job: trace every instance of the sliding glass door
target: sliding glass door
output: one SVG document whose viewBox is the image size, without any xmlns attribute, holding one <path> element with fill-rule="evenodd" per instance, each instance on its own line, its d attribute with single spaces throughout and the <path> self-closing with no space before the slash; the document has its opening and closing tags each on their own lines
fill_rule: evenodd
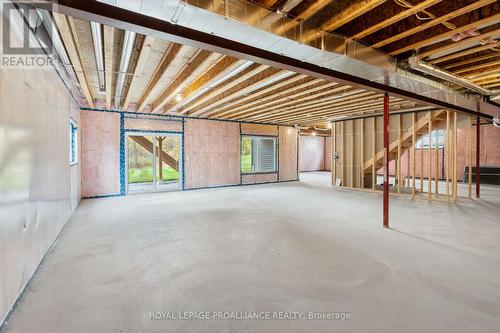
<svg viewBox="0 0 500 333">
<path fill-rule="evenodd" d="M 176 190 L 181 189 L 181 153 L 182 155 L 180 135 L 148 135 L 148 132 L 143 135 L 134 133 L 127 135 L 127 193 Z"/>
</svg>

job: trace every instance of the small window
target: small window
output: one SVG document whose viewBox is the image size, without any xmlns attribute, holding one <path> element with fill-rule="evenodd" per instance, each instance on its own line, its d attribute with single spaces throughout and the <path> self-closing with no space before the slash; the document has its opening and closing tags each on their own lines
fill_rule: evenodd
<svg viewBox="0 0 500 333">
<path fill-rule="evenodd" d="M 259 173 L 276 172 L 277 167 L 276 158 L 276 137 L 247 136 L 242 136 L 241 143 L 241 173 Z"/>
<path fill-rule="evenodd" d="M 436 136 L 437 138 L 437 147 L 439 148 L 443 148 L 444 146 L 445 131 L 441 129 L 439 130 L 435 130 L 431 132 L 432 139 L 431 141 L 432 145 L 431 148 L 436 148 Z M 427 134 L 423 136 L 416 142 L 415 147 L 417 149 L 428 149 L 429 147 L 429 134 Z"/>
<path fill-rule="evenodd" d="M 77 132 L 78 128 L 75 122 L 71 120 L 70 119 L 69 128 L 70 148 L 70 164 L 72 165 L 77 163 L 77 141 L 78 137 Z"/>
</svg>

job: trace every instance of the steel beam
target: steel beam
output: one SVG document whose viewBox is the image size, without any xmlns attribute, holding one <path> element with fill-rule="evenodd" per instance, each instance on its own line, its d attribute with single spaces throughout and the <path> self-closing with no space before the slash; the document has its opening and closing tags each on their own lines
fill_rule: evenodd
<svg viewBox="0 0 500 333">
<path fill-rule="evenodd" d="M 384 179 L 383 186 L 383 227 L 388 228 L 389 226 L 389 97 L 388 93 L 384 93 L 384 103 L 383 126 L 383 141 L 384 147 L 383 154 L 384 152 L 383 159 L 384 172 L 383 175 Z"/>
<path fill-rule="evenodd" d="M 476 175 L 476 198 L 480 198 L 480 127 L 481 129 L 480 122 L 480 117 L 477 117 L 476 120 L 476 165 L 475 169 Z"/>
</svg>

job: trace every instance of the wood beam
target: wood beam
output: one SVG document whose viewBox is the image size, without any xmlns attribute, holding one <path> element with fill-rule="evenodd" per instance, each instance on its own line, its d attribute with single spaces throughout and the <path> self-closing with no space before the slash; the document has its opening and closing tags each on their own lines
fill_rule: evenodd
<svg viewBox="0 0 500 333">
<path fill-rule="evenodd" d="M 198 92 L 207 87 L 213 82 L 219 79 L 223 75 L 227 74 L 230 70 L 235 68 L 239 64 L 243 62 L 236 58 L 229 56 L 225 56 L 203 74 L 196 79 L 189 85 L 183 90 L 182 94 L 184 97 L 184 101 L 181 102 L 177 101 L 172 101 L 164 105 L 165 113 L 173 112 L 173 110 L 177 108 L 179 104 L 183 103 L 190 98 L 190 96 L 197 94 Z"/>
<path fill-rule="evenodd" d="M 447 21 L 457 17 L 463 15 L 497 1 L 498 0 L 480 0 L 467 6 L 432 20 L 401 33 L 383 40 L 379 42 L 372 45 L 373 48 L 379 48 L 420 32 Z"/>
<path fill-rule="evenodd" d="M 69 20 L 73 20 L 73 18 L 65 16 L 60 14 L 54 13 L 54 19 L 58 28 L 64 43 L 67 52 L 75 73 L 80 85 L 80 88 L 87 102 L 91 108 L 94 108 L 95 106 L 91 90 L 89 89 L 89 85 L 88 80 L 86 74 L 83 69 L 81 57 L 79 51 L 78 38 L 71 29 Z"/>
<path fill-rule="evenodd" d="M 365 113 L 373 111 L 380 110 L 380 102 L 367 103 L 357 106 L 353 109 L 352 103 L 343 103 L 348 105 L 341 108 L 335 108 L 335 104 L 331 105 L 326 105 L 321 108 L 315 108 L 314 111 L 309 111 L 305 110 L 300 112 L 296 112 L 292 114 L 285 115 L 277 114 L 270 117 L 266 117 L 264 120 L 258 119 L 260 121 L 282 121 L 284 120 L 296 122 L 304 122 L 310 120 L 317 120 L 323 118 L 323 120 L 329 117 L 344 115 L 350 115 L 354 113 Z M 392 104 L 398 106 L 408 102 L 402 101 L 394 101 L 391 97 Z M 256 119 L 250 118 L 248 120 L 254 120 Z"/>
<path fill-rule="evenodd" d="M 340 12 L 337 13 L 321 25 L 321 29 L 327 31 L 331 31 L 336 29 L 342 26 L 356 18 L 366 13 L 376 7 L 387 1 L 385 0 L 367 0 L 363 1 L 353 1 L 351 5 Z"/>
<path fill-rule="evenodd" d="M 114 53 L 114 28 L 106 25 L 104 25 L 103 28 L 104 50 L 105 72 L 106 95 L 105 100 L 107 110 L 112 108 L 113 81 L 114 71 L 113 57 Z"/>
<path fill-rule="evenodd" d="M 372 105 L 356 107 L 356 109 L 352 109 L 352 105 L 348 106 L 343 109 L 336 109 L 334 110 L 332 106 L 327 106 L 321 109 L 315 110 L 314 114 L 310 113 L 303 113 L 292 115 L 285 117 L 277 115 L 272 118 L 268 118 L 264 121 L 268 122 L 272 122 L 287 121 L 294 123 L 302 123 L 306 122 L 310 120 L 314 120 L 318 121 L 322 119 L 323 121 L 328 118 L 336 116 L 347 115 L 352 115 L 354 111 L 356 114 L 361 113 L 368 113 L 375 112 L 380 110 L 380 102 Z M 399 106 L 403 106 L 408 101 L 396 101 L 391 103 L 391 105 Z M 249 120 L 255 120 L 250 118 Z"/>
<path fill-rule="evenodd" d="M 316 86 L 311 88 L 308 86 L 312 85 L 308 83 L 301 84 L 299 89 L 294 89 L 291 91 L 299 90 L 301 91 L 291 94 L 287 94 L 283 91 L 282 97 L 274 96 L 271 98 L 267 99 L 268 101 L 260 104 L 256 103 L 251 103 L 255 106 L 250 105 L 250 108 L 244 108 L 242 111 L 241 108 L 234 109 L 235 112 L 232 112 L 231 115 L 225 116 L 226 119 L 232 119 L 238 116 L 247 116 L 262 113 L 262 109 L 265 109 L 265 112 L 271 111 L 277 107 L 282 107 L 286 101 L 288 105 L 302 101 L 312 99 L 310 98 L 306 98 L 312 94 L 316 97 L 326 94 L 325 89 L 332 88 L 339 85 L 333 82 L 328 83 L 320 79 L 316 79 L 314 83 Z M 322 93 L 313 94 L 319 91 Z M 307 91 L 303 89 L 307 87 Z"/>
<path fill-rule="evenodd" d="M 459 52 L 453 53 L 449 55 L 430 60 L 426 61 L 431 64 L 435 64 L 447 61 L 454 59 L 472 54 L 474 54 L 482 51 L 491 49 L 495 47 L 495 45 L 487 44 L 486 45 L 482 45 L 477 47 L 470 48 L 466 50 Z"/>
<path fill-rule="evenodd" d="M 300 101 L 292 101 L 283 106 L 279 105 L 272 108 L 274 109 L 267 109 L 260 111 L 257 115 L 256 113 L 244 115 L 255 120 L 259 119 L 261 120 L 277 116 L 283 117 L 284 116 L 296 116 L 297 114 L 323 110 L 325 107 L 331 110 L 332 108 L 339 107 L 346 105 L 352 106 L 352 100 L 356 99 L 358 103 L 368 100 L 377 99 L 376 94 L 369 92 L 364 92 L 364 93 L 353 95 L 346 97 L 342 97 L 342 95 L 338 94 L 329 95 L 323 98 L 313 97 L 309 97 L 304 98 Z M 357 105 L 359 106 L 367 105 L 362 103 Z M 372 100 L 368 103 L 374 103 Z"/>
<path fill-rule="evenodd" d="M 124 102 L 122 108 L 126 110 L 130 101 L 132 92 L 136 89 L 138 82 L 138 77 L 140 77 L 143 72 L 145 66 L 147 62 L 148 57 L 152 49 L 152 45 L 155 39 L 150 36 L 145 36 L 143 43 L 140 50 L 138 59 L 135 67 L 130 85 L 126 93 Z"/>
<path fill-rule="evenodd" d="M 491 24 L 500 18 L 500 13 L 499 13 L 481 20 L 473 22 L 463 26 L 457 28 L 423 40 L 417 42 L 395 50 L 389 53 L 389 55 L 393 56 L 412 50 L 417 49 L 434 44 L 447 39 L 456 34 L 472 28 L 489 26 L 487 25 Z"/>
<path fill-rule="evenodd" d="M 197 116 L 209 117 L 216 111 L 218 106 L 234 99 L 242 95 L 248 94 L 257 89 L 268 81 L 272 80 L 282 75 L 285 71 L 273 68 L 268 68 L 263 71 L 244 81 L 228 90 L 223 94 L 214 97 L 214 99 L 209 101 L 200 107 L 191 112 L 190 115 Z"/>
<path fill-rule="evenodd" d="M 194 116 L 198 115 L 197 108 L 227 91 L 233 88 L 238 86 L 253 77 L 258 75 L 263 72 L 271 70 L 276 71 L 278 70 L 264 65 L 254 64 L 247 69 L 236 75 L 234 77 L 228 78 L 228 83 L 214 87 L 211 91 L 189 103 L 188 105 L 181 108 L 177 111 L 181 114 L 188 114 Z"/>
<path fill-rule="evenodd" d="M 152 112 L 154 113 L 158 112 L 161 107 L 173 99 L 178 92 L 183 88 L 186 82 L 193 74 L 199 67 L 211 59 L 219 57 L 219 55 L 205 50 L 200 50 L 189 61 L 175 78 L 175 79 L 168 84 L 157 97 L 153 100 L 152 105 Z"/>
<path fill-rule="evenodd" d="M 144 109 L 149 102 L 149 100 L 153 91 L 157 86 L 170 65 L 174 60 L 184 46 L 180 44 L 175 43 L 171 43 L 168 48 L 165 52 L 160 62 L 156 68 L 140 97 L 137 103 L 139 111 Z"/>
<path fill-rule="evenodd" d="M 417 13 L 442 1 L 443 0 L 426 0 L 422 2 L 387 19 L 364 30 L 352 36 L 352 38 L 356 39 L 360 39 L 378 31 L 401 20 Z"/>
<path fill-rule="evenodd" d="M 500 57 L 500 53 L 495 52 L 491 54 L 490 54 L 465 60 L 458 62 L 453 63 L 443 66 L 441 66 L 441 68 L 449 70 L 452 68 L 458 67 L 486 60 L 493 58 Z"/>
<path fill-rule="evenodd" d="M 449 44 L 420 53 L 419 55 L 422 59 L 432 55 L 455 49 L 458 49 L 462 47 L 466 47 L 471 44 L 479 42 L 484 39 L 490 38 L 500 34 L 500 29 L 495 30 L 484 33 L 481 33 L 480 35 L 464 39 L 458 42 L 453 42 Z"/>
<path fill-rule="evenodd" d="M 489 62 L 465 68 L 453 71 L 456 74 L 460 74 L 468 72 L 473 71 L 487 67 L 500 65 L 500 60 L 497 61 Z M 494 70 L 498 70 L 497 68 Z"/>
<path fill-rule="evenodd" d="M 346 111 L 357 112 L 357 110 L 362 110 L 368 107 L 380 107 L 382 102 L 382 96 L 374 94 L 369 94 L 369 92 L 363 92 L 365 93 L 350 96 L 348 97 L 343 97 L 340 95 L 334 95 L 335 99 L 330 99 L 324 102 L 317 103 L 316 101 L 294 106 L 290 108 L 279 109 L 275 112 L 264 114 L 258 117 L 249 117 L 253 119 L 266 119 L 278 117 L 302 117 L 305 115 L 313 116 L 314 115 L 322 116 L 331 113 L 337 113 L 340 111 Z M 403 102 L 402 100 L 392 97 L 389 99 L 394 103 Z M 355 101 L 355 107 L 353 104 Z"/>
<path fill-rule="evenodd" d="M 320 79 L 311 79 L 305 75 L 295 75 L 290 78 L 266 88 L 255 92 L 247 96 L 234 101 L 225 105 L 224 108 L 216 113 L 216 117 L 223 117 L 223 118 L 229 114 L 233 114 L 242 109 L 261 103 L 278 98 L 279 97 L 292 92 L 324 81 Z M 305 80 L 307 81 L 287 88 L 284 88 L 288 86 Z"/>
</svg>

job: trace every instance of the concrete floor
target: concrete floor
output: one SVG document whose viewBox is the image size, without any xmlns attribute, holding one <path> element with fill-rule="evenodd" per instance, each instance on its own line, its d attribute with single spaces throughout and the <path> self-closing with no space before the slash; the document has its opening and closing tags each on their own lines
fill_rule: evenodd
<svg viewBox="0 0 500 333">
<path fill-rule="evenodd" d="M 6 332 L 356 332 L 499 332 L 500 322 L 500 189 L 484 186 L 482 201 L 462 201 L 456 205 L 397 197 L 391 198 L 391 230 L 381 228 L 381 195 L 329 187 L 329 173 L 305 173 L 299 182 L 180 192 L 158 193 L 83 201 L 69 222 L 55 248 L 39 271 L 30 289 L 10 320 Z M 279 311 L 350 312 L 351 320 L 149 320 L 151 311 Z"/>
</svg>

